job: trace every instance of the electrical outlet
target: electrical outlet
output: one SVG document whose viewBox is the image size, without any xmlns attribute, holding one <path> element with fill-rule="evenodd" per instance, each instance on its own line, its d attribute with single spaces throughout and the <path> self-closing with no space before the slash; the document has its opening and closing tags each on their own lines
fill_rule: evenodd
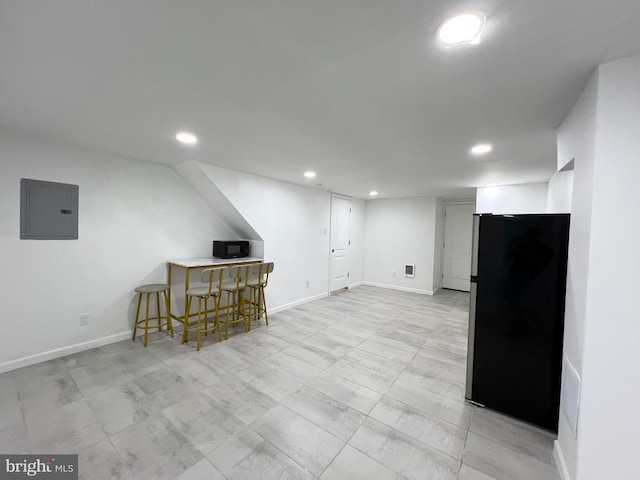
<svg viewBox="0 0 640 480">
<path fill-rule="evenodd" d="M 396 272 L 393 272 L 392 274 L 393 278 L 396 278 Z"/>
<path fill-rule="evenodd" d="M 79 325 L 81 326 L 85 326 L 89 325 L 89 314 L 87 313 L 83 313 L 85 314 L 80 314 L 80 320 Z"/>
<path fill-rule="evenodd" d="M 310 286 L 310 282 L 308 281 L 306 281 L 306 288 L 309 288 Z"/>
</svg>

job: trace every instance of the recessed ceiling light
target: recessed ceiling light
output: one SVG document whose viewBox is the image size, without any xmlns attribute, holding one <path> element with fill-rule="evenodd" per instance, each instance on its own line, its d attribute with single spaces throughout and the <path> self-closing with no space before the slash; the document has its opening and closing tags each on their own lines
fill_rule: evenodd
<svg viewBox="0 0 640 480">
<path fill-rule="evenodd" d="M 488 153 L 492 151 L 493 148 L 491 144 L 479 144 L 474 146 L 473 146 L 470 151 L 473 155 L 483 155 Z"/>
<path fill-rule="evenodd" d="M 485 16 L 479 12 L 466 12 L 454 16 L 446 20 L 441 26 L 438 33 L 440 40 L 448 46 L 466 44 L 475 44 L 479 43 L 480 37 L 485 25 Z"/>
<path fill-rule="evenodd" d="M 307 178 L 314 178 L 316 177 L 316 173 L 312 171 L 308 171 L 304 173 L 304 176 Z"/>
<path fill-rule="evenodd" d="M 184 131 L 181 131 L 176 134 L 176 139 L 183 144 L 192 145 L 196 144 L 198 141 L 197 137 L 192 133 Z"/>
<path fill-rule="evenodd" d="M 372 191 L 370 191 L 369 194 L 371 196 L 377 196 L 378 194 L 378 192 L 374 190 Z"/>
</svg>

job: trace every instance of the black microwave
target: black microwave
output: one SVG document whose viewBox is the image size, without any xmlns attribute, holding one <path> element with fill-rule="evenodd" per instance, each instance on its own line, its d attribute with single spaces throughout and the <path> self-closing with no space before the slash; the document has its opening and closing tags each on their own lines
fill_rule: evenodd
<svg viewBox="0 0 640 480">
<path fill-rule="evenodd" d="M 249 241 L 237 240 L 239 241 L 213 241 L 213 256 L 219 258 L 237 258 L 249 256 Z"/>
</svg>

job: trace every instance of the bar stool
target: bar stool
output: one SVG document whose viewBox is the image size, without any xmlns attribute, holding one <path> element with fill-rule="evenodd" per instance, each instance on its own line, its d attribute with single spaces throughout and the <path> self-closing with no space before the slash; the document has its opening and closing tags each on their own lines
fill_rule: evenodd
<svg viewBox="0 0 640 480">
<path fill-rule="evenodd" d="M 225 328 L 225 339 L 228 339 L 228 332 L 229 324 L 234 325 L 238 325 L 243 320 L 245 324 L 245 331 L 249 332 L 248 321 L 248 317 L 245 310 L 244 293 L 245 293 L 247 276 L 250 266 L 237 265 L 229 267 L 229 279 L 222 283 L 222 291 L 227 292 L 226 303 Z M 242 315 L 242 320 L 240 318 Z"/>
<path fill-rule="evenodd" d="M 270 262 L 252 265 L 247 282 L 247 286 L 249 290 L 250 320 L 258 320 L 264 313 L 266 325 L 268 325 L 268 316 L 264 290 L 268 283 L 269 274 L 273 272 L 274 266 L 274 262 Z M 250 329 L 250 321 L 249 322 L 249 331 Z"/>
<path fill-rule="evenodd" d="M 136 287 L 135 290 L 138 294 L 137 310 L 132 339 L 134 342 L 136 339 L 137 329 L 139 325 L 144 331 L 144 346 L 147 347 L 148 332 L 150 328 L 155 328 L 156 325 L 149 326 L 149 320 L 157 320 L 157 329 L 161 332 L 161 327 L 166 325 L 172 336 L 174 335 L 171 319 L 168 297 L 170 288 L 168 284 L 159 283 L 157 284 L 147 284 Z M 150 297 L 155 293 L 156 302 L 156 317 L 150 317 Z M 143 294 L 146 295 L 146 308 L 145 319 L 139 320 L 142 299 Z M 161 316 L 160 303 L 160 293 L 163 293 L 164 297 L 166 313 L 166 317 Z M 161 322 L 162 318 L 166 318 L 166 322 Z"/>
<path fill-rule="evenodd" d="M 187 316 L 185 319 L 185 327 L 183 333 L 182 343 L 188 342 L 188 332 L 196 333 L 196 339 L 197 351 L 199 351 L 201 344 L 200 337 L 201 333 L 207 334 L 217 330 L 218 334 L 218 341 L 221 342 L 221 335 L 219 325 L 219 308 L 221 293 L 221 289 L 223 280 L 228 274 L 229 267 L 219 267 L 203 270 L 201 277 L 201 281 L 206 284 L 205 286 L 193 287 L 186 291 L 186 308 Z M 194 297 L 198 299 L 198 314 L 197 321 L 194 328 L 189 326 L 188 317 L 190 313 L 191 303 Z M 209 329 L 208 322 L 208 300 L 213 297 L 214 303 L 214 311 L 213 326 Z M 204 320 L 202 317 L 204 313 Z"/>
</svg>

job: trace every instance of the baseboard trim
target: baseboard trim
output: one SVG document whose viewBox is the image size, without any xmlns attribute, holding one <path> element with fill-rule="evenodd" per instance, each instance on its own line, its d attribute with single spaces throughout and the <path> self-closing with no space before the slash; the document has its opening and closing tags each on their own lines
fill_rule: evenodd
<svg viewBox="0 0 640 480">
<path fill-rule="evenodd" d="M 299 300 L 275 307 L 271 308 L 271 306 L 268 310 L 269 314 L 276 313 L 296 307 L 319 299 L 324 298 L 329 296 L 329 292 L 324 292 L 319 294 Z"/>
<path fill-rule="evenodd" d="M 348 285 L 348 288 L 356 288 L 364 284 L 363 280 L 358 282 L 355 282 Z"/>
<path fill-rule="evenodd" d="M 383 284 L 372 282 L 364 281 L 360 284 L 364 285 L 395 290 L 403 291 L 407 292 L 420 294 L 433 296 L 434 292 L 430 290 L 424 290 L 405 287 L 393 285 Z"/>
<path fill-rule="evenodd" d="M 116 334 L 60 348 L 29 356 L 16 359 L 0 364 L 0 374 L 13 370 L 24 367 L 83 351 L 131 338 L 131 332 L 127 331 Z"/>
<path fill-rule="evenodd" d="M 554 443 L 553 453 L 556 464 L 557 469 L 560 475 L 561 480 L 572 480 L 567 468 L 565 460 L 558 440 L 555 440 Z"/>
</svg>

